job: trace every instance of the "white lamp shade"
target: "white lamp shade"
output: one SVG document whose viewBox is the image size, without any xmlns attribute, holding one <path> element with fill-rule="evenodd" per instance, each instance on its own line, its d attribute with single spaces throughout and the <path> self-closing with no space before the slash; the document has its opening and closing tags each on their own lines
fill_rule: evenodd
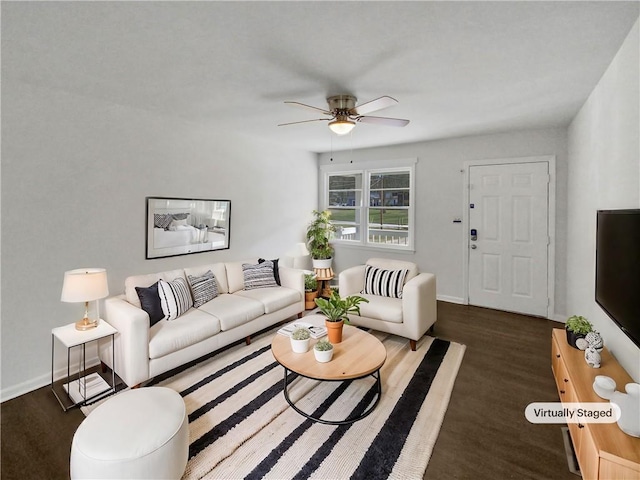
<svg viewBox="0 0 640 480">
<path fill-rule="evenodd" d="M 305 243 L 297 243 L 294 247 L 289 253 L 290 256 L 297 257 L 301 257 L 306 256 L 310 254 Z"/>
<path fill-rule="evenodd" d="M 106 270 L 101 268 L 84 268 L 65 272 L 61 297 L 61 301 L 73 303 L 86 302 L 96 300 L 107 297 L 109 294 Z"/>
</svg>

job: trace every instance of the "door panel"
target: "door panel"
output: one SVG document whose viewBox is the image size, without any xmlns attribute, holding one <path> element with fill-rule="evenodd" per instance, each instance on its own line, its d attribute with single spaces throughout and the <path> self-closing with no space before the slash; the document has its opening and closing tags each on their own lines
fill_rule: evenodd
<svg viewBox="0 0 640 480">
<path fill-rule="evenodd" d="M 477 230 L 477 240 L 470 239 L 469 261 L 469 304 L 541 316 L 547 315 L 548 201 L 548 187 L 549 179 L 547 162 L 530 163 L 475 166 L 470 167 L 470 190 L 469 227 Z"/>
</svg>

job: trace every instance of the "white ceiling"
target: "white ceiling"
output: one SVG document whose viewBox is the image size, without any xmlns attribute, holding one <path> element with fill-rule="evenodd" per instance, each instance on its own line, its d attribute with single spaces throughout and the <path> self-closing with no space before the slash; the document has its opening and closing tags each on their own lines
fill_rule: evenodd
<svg viewBox="0 0 640 480">
<path fill-rule="evenodd" d="M 411 142 L 509 130 L 567 125 L 591 92 L 639 15 L 639 2 L 267 2 L 174 2 L 2 2 L 2 80 L 10 79 L 211 125 L 211 129 L 226 128 L 295 148 L 316 152 Z M 372 114 L 412 120 L 404 129 L 359 123 L 352 134 L 340 138 L 330 133 L 324 121 L 277 128 L 279 123 L 318 118 L 312 111 L 285 105 L 287 99 L 325 108 L 327 95 L 354 94 L 361 103 L 387 94 L 399 100 L 398 105 Z"/>
</svg>

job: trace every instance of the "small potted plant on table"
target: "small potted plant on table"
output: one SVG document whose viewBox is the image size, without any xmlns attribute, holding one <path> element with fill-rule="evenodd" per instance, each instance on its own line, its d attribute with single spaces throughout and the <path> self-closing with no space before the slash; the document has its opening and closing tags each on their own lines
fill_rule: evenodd
<svg viewBox="0 0 640 480">
<path fill-rule="evenodd" d="M 578 349 L 576 342 L 579 338 L 584 338 L 589 333 L 593 331 L 593 325 L 583 316 L 574 315 L 569 317 L 565 325 L 567 340 L 568 344 L 574 348 Z"/>
<path fill-rule="evenodd" d="M 315 344 L 314 349 L 314 353 L 315 357 L 318 362 L 323 363 L 329 362 L 332 358 L 333 354 L 333 345 L 329 341 L 325 340 L 320 340 Z"/>
<path fill-rule="evenodd" d="M 292 332 L 290 340 L 293 352 L 298 353 L 305 353 L 309 350 L 310 336 L 310 331 L 306 328 L 297 328 Z"/>
<path fill-rule="evenodd" d="M 318 298 L 315 301 L 320 310 L 326 317 L 325 322 L 328 334 L 329 342 L 336 344 L 342 342 L 342 334 L 343 324 L 348 322 L 348 314 L 355 314 L 360 315 L 360 309 L 359 304 L 363 302 L 369 303 L 368 299 L 355 295 L 341 298 L 337 291 L 332 291 L 331 295 L 328 299 Z"/>
</svg>

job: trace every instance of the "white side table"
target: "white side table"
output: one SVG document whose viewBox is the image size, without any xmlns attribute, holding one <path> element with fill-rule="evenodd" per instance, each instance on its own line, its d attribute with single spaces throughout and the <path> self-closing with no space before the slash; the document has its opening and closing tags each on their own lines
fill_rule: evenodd
<svg viewBox="0 0 640 480">
<path fill-rule="evenodd" d="M 101 376 L 97 373 L 86 375 L 86 346 L 89 342 L 96 341 L 111 336 L 112 358 L 112 365 L 115 365 L 115 357 L 114 336 L 118 331 L 105 321 L 99 320 L 97 327 L 90 330 L 80 331 L 75 328 L 75 323 L 52 329 L 52 354 L 51 389 L 58 400 L 64 411 L 76 406 L 82 405 L 89 401 L 110 393 L 115 392 L 115 373 L 113 368 L 111 374 L 111 385 Z M 67 376 L 63 385 L 64 392 L 57 392 L 54 383 L 54 372 L 56 339 L 67 348 Z M 71 352 L 74 347 L 80 347 L 80 355 L 77 373 L 71 374 Z"/>
</svg>

